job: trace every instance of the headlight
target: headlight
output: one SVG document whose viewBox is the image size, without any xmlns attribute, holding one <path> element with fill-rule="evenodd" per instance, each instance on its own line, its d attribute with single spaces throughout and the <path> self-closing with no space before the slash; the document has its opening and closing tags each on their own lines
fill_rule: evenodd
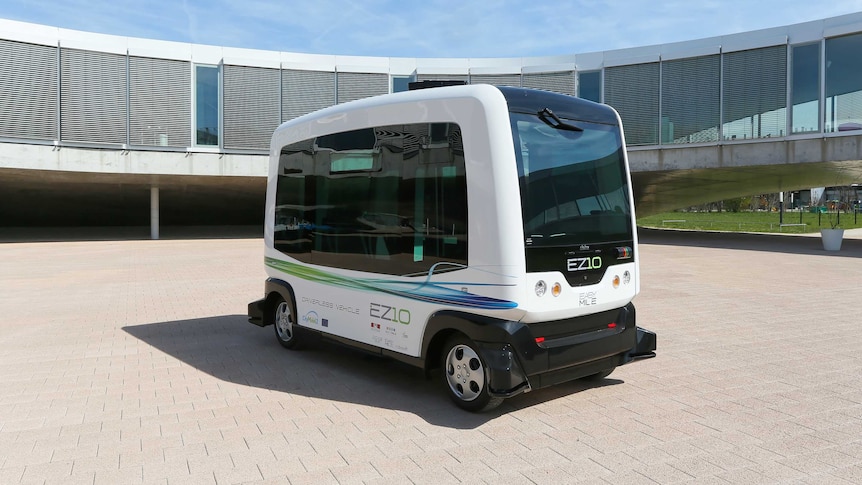
<svg viewBox="0 0 862 485">
<path fill-rule="evenodd" d="M 542 280 L 541 280 L 536 283 L 535 288 L 535 292 L 538 297 L 541 297 L 546 293 L 547 287 L 546 283 Z"/>
</svg>

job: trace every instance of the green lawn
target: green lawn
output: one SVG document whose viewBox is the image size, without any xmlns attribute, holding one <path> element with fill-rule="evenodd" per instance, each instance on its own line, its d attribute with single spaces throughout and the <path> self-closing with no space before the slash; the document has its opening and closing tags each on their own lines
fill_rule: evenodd
<svg viewBox="0 0 862 485">
<path fill-rule="evenodd" d="M 830 215 L 833 221 L 838 219 L 839 215 L 835 213 L 785 212 L 783 218 L 783 225 L 780 224 L 780 217 L 778 212 L 762 212 L 668 212 L 636 219 L 639 226 L 647 227 L 740 232 L 771 232 L 794 233 L 817 232 L 822 228 L 830 228 Z M 858 228 L 862 227 L 862 214 L 850 213 L 840 213 L 840 227 L 847 229 Z"/>
</svg>

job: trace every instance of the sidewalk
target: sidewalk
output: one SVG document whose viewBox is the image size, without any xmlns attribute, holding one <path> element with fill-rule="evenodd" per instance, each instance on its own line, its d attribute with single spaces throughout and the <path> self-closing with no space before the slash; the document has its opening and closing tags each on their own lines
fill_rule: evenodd
<svg viewBox="0 0 862 485">
<path fill-rule="evenodd" d="M 276 343 L 272 327 L 258 328 L 246 322 L 246 305 L 264 291 L 261 239 L 0 243 L 0 484 L 232 484 L 443 484 L 447 483 L 508 484 L 730 483 L 847 484 L 862 482 L 862 339 L 856 338 L 862 291 L 862 241 L 848 240 L 848 250 L 828 255 L 813 239 L 736 234 L 650 232 L 643 234 L 639 254 L 642 292 L 636 299 L 638 324 L 658 334 L 658 357 L 621 367 L 602 383 L 572 382 L 514 397 L 490 414 L 463 413 L 447 400 L 437 379 L 428 381 L 418 369 L 329 345 L 315 345 L 303 351 L 286 351 Z"/>
</svg>

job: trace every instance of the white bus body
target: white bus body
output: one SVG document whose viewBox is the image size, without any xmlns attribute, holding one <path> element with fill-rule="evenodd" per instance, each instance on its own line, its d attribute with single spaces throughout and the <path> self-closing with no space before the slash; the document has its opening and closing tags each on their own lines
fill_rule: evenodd
<svg viewBox="0 0 862 485">
<path fill-rule="evenodd" d="M 249 305 L 249 321 L 261 326 L 275 324 L 278 342 L 292 348 L 313 333 L 429 369 L 443 367 L 443 385 L 458 406 L 475 411 L 494 407 L 503 397 L 577 378 L 607 375 L 617 366 L 655 353 L 655 335 L 636 326 L 632 301 L 640 287 L 633 200 L 620 119 L 612 108 L 564 95 L 526 89 L 471 85 L 418 90 L 375 97 L 331 107 L 282 124 L 274 133 L 271 144 L 264 232 L 267 279 L 264 298 Z"/>
</svg>

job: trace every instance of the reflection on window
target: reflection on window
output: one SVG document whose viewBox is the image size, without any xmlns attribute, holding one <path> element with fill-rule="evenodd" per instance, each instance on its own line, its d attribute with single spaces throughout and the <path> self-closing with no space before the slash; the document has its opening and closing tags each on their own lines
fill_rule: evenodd
<svg viewBox="0 0 862 485">
<path fill-rule="evenodd" d="M 578 74 L 578 97 L 596 102 L 601 102 L 601 71 L 595 71 L 593 72 L 584 72 Z"/>
<path fill-rule="evenodd" d="M 196 134 L 195 139 L 197 145 L 218 146 L 219 142 L 219 66 L 207 66 L 197 65 L 195 69 L 195 114 Z"/>
<path fill-rule="evenodd" d="M 658 62 L 612 67 L 604 69 L 604 102 L 617 110 L 622 120 L 627 145 L 654 145 L 659 143 L 660 65 Z"/>
<path fill-rule="evenodd" d="M 665 61 L 662 68 L 662 103 L 661 140 L 662 144 L 716 142 L 719 138 L 720 96 L 720 58 L 717 54 L 693 58 Z"/>
<path fill-rule="evenodd" d="M 786 132 L 787 46 L 777 46 L 724 54 L 724 123 L 722 127 L 724 140 L 739 140 L 785 136 Z"/>
<path fill-rule="evenodd" d="M 862 34 L 856 34 L 826 40 L 826 81 L 825 130 L 829 132 L 862 130 L 862 65 L 859 61 L 860 52 L 862 52 Z"/>
<path fill-rule="evenodd" d="M 384 274 L 419 275 L 459 268 L 467 264 L 467 204 L 463 146 L 459 126 L 449 123 L 385 126 L 334 134 L 286 146 L 281 150 L 274 222 L 274 245 L 277 250 L 305 263 Z"/>
<path fill-rule="evenodd" d="M 392 76 L 392 93 L 408 91 L 410 82 L 414 81 L 413 76 Z"/>
<path fill-rule="evenodd" d="M 791 69 L 792 133 L 805 133 L 816 132 L 820 130 L 819 124 L 820 72 L 820 43 L 792 47 Z"/>
<path fill-rule="evenodd" d="M 532 247 L 630 239 L 628 191 L 620 133 L 617 126 L 567 120 L 582 131 L 561 130 L 550 126 L 535 115 L 511 114 L 513 134 L 517 143 L 516 160 L 518 166 L 526 244 Z"/>
</svg>

